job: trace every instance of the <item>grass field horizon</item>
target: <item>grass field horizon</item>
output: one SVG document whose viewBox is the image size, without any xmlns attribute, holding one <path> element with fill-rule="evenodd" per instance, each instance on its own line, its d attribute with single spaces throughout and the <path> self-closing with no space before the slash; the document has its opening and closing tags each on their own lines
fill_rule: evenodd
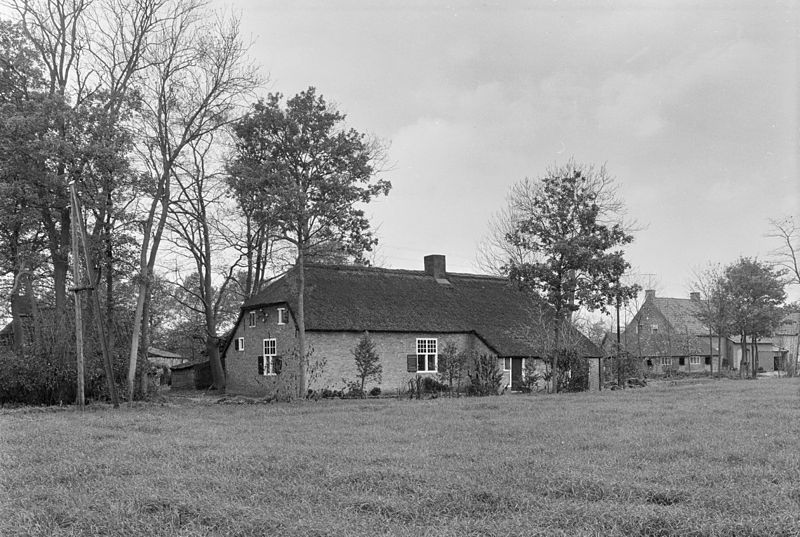
<svg viewBox="0 0 800 537">
<path fill-rule="evenodd" d="M 493 535 L 800 536 L 800 378 L 655 385 L 644 389 L 551 396 L 515 396 L 421 400 L 342 400 L 262 405 L 220 405 L 173 398 L 165 404 L 144 404 L 115 410 L 99 405 L 87 411 L 2 411 L 0 419 L 0 535 L 299 535 Z"/>
</svg>

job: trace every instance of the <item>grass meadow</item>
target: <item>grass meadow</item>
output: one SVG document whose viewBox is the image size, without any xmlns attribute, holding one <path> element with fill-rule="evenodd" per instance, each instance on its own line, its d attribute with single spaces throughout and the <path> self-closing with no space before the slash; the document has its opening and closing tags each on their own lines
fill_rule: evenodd
<svg viewBox="0 0 800 537">
<path fill-rule="evenodd" d="M 781 536 L 800 535 L 800 379 L 764 379 L 756 381 L 711 381 L 590 394 L 415 400 L 326 401 L 262 405 L 223 405 L 177 398 L 115 410 L 100 405 L 85 411 L 0 411 L 0 535 L 306 536 L 375 535 Z"/>
</svg>

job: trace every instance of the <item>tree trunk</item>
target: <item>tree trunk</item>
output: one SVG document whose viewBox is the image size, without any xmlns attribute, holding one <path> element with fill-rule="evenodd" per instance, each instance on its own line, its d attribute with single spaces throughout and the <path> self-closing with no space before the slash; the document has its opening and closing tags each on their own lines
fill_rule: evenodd
<svg viewBox="0 0 800 537">
<path fill-rule="evenodd" d="M 304 272 L 304 249 L 303 245 L 298 245 L 298 254 L 296 268 L 297 272 L 298 290 L 297 312 L 298 350 L 297 396 L 301 398 L 305 396 L 307 388 L 306 371 L 306 338 L 305 329 L 304 306 L 305 277 Z"/>
<path fill-rule="evenodd" d="M 741 358 L 739 366 L 739 374 L 740 378 L 745 378 L 745 367 L 747 363 L 746 359 L 747 355 L 747 343 L 746 334 L 742 332 L 740 343 L 741 354 Z"/>
<path fill-rule="evenodd" d="M 53 251 L 51 254 L 53 266 L 53 273 L 55 304 L 55 317 L 57 325 L 63 325 L 64 315 L 66 311 L 66 285 L 69 266 L 67 256 L 60 251 Z M 57 326 L 56 330 L 62 330 L 62 326 Z"/>
<path fill-rule="evenodd" d="M 554 335 L 555 339 L 554 343 L 553 356 L 551 362 L 551 385 L 550 393 L 556 394 L 558 391 L 559 371 L 558 364 L 558 356 L 560 351 L 561 337 L 561 315 L 557 315 L 555 320 Z"/>
<path fill-rule="evenodd" d="M 33 288 L 31 274 L 28 274 L 25 280 L 25 292 L 28 303 L 30 307 L 31 321 L 33 336 L 33 341 L 34 347 L 33 352 L 38 356 L 43 350 L 41 318 Z"/>
<path fill-rule="evenodd" d="M 129 402 L 133 403 L 135 391 L 135 380 L 139 347 L 145 305 L 145 297 L 147 293 L 147 279 L 143 275 L 143 281 L 139 282 L 136 306 L 133 323 L 129 359 L 129 365 L 127 379 L 127 387 Z"/>
<path fill-rule="evenodd" d="M 14 353 L 21 357 L 23 355 L 24 343 L 24 333 L 21 315 L 22 312 L 21 301 L 24 300 L 19 294 L 20 280 L 24 275 L 19 271 L 15 271 L 14 277 L 14 281 L 11 293 L 10 301 L 12 318 L 12 327 L 13 347 Z"/>
<path fill-rule="evenodd" d="M 751 336 L 751 345 L 753 350 L 752 355 L 753 357 L 752 362 L 752 366 L 753 378 L 757 378 L 758 370 L 758 350 L 757 337 L 755 334 Z"/>
</svg>

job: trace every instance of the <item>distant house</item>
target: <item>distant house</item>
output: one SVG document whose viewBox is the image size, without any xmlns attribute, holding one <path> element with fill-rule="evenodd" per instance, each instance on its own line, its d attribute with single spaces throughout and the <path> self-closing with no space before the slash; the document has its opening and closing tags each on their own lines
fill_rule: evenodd
<svg viewBox="0 0 800 537">
<path fill-rule="evenodd" d="M 785 317 L 776 329 L 771 339 L 776 347 L 785 351 L 783 364 L 786 369 L 797 370 L 800 359 L 800 312 L 794 312 Z"/>
<path fill-rule="evenodd" d="M 543 306 L 502 278 L 482 275 L 447 273 L 444 255 L 425 256 L 423 271 L 389 269 L 354 266 L 310 264 L 306 266 L 305 321 L 308 346 L 313 352 L 309 359 L 309 389 L 343 388 L 343 379 L 354 380 L 356 373 L 352 351 L 364 331 L 369 331 L 381 360 L 383 371 L 380 387 L 384 393 L 402 390 L 416 375 L 433 376 L 437 372 L 439 356 L 448 342 L 454 342 L 460 350 L 495 356 L 504 373 L 506 385 L 515 390 L 522 383 L 526 366 L 542 360 L 536 333 L 526 333 L 533 311 L 542 311 Z M 233 393 L 268 395 L 276 392 L 288 376 L 295 375 L 297 291 L 294 269 L 269 283 L 258 295 L 244 302 L 236 325 L 224 349 L 228 390 Z M 593 357 L 594 387 L 599 386 L 599 358 L 602 352 L 583 336 L 578 336 L 582 356 Z"/>
<path fill-rule="evenodd" d="M 758 338 L 757 343 L 756 369 L 760 372 L 785 371 L 791 369 L 797 371 L 798 356 L 800 341 L 800 313 L 791 313 L 781 320 L 771 337 Z M 733 338 L 733 359 L 734 367 L 739 367 L 742 361 L 749 363 L 753 359 L 752 355 L 753 351 L 752 344 L 748 339 L 743 359 L 739 336 Z"/>
<path fill-rule="evenodd" d="M 710 371 L 728 367 L 733 357 L 733 342 L 728 338 L 722 338 L 721 353 L 719 338 L 696 317 L 702 305 L 699 293 L 691 293 L 689 298 L 679 298 L 657 297 L 655 290 L 646 290 L 644 303 L 626 327 L 622 337 L 625 348 L 631 354 L 642 357 L 644 364 L 649 370 L 657 372 L 681 371 L 690 372 Z"/>
<path fill-rule="evenodd" d="M 646 290 L 644 303 L 626 328 L 622 337 L 627 351 L 641 357 L 650 371 L 673 371 L 698 372 L 732 368 L 738 370 L 743 363 L 752 363 L 752 350 L 749 342 L 744 357 L 742 355 L 739 336 L 723 337 L 721 341 L 722 348 L 720 353 L 720 338 L 696 317 L 703 304 L 698 293 L 690 293 L 690 299 L 658 297 L 654 290 Z M 792 314 L 784 319 L 770 338 L 761 338 L 757 341 L 758 359 L 757 370 L 764 372 L 785 370 L 792 359 L 796 365 L 798 358 L 798 327 L 800 323 L 800 314 Z"/>
</svg>

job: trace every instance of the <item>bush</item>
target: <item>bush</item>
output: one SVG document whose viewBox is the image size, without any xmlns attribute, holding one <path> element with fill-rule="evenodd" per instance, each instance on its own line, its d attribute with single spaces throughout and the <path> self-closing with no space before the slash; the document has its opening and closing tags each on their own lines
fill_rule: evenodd
<svg viewBox="0 0 800 537">
<path fill-rule="evenodd" d="M 371 389 L 369 393 L 370 396 L 376 397 L 381 395 L 381 388 L 376 386 Z"/>
<path fill-rule="evenodd" d="M 342 397 L 345 398 L 364 398 L 365 392 L 361 388 L 360 381 L 348 381 L 343 379 L 345 386 Z"/>
<path fill-rule="evenodd" d="M 422 385 L 421 387 L 423 392 L 426 393 L 445 392 L 450 390 L 449 386 L 439 381 L 433 377 L 426 376 L 422 378 Z"/>
<path fill-rule="evenodd" d="M 476 357 L 474 364 L 474 370 L 469 375 L 471 383 L 468 389 L 468 394 L 477 396 L 498 395 L 501 393 L 504 377 L 503 373 L 499 367 L 497 356 L 484 354 Z"/>
</svg>

